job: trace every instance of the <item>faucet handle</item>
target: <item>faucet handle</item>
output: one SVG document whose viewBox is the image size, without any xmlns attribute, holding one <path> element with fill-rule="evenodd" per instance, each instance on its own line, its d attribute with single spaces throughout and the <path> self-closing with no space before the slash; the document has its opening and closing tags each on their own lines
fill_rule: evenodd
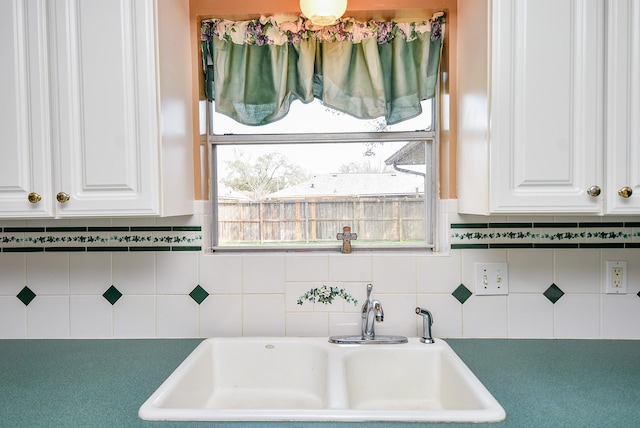
<svg viewBox="0 0 640 428">
<path fill-rule="evenodd" d="M 433 323 L 433 317 L 430 311 L 416 306 L 415 313 L 423 317 L 423 323 L 422 336 L 419 340 L 423 343 L 428 344 L 434 343 L 435 341 L 432 337 L 431 331 L 431 327 Z"/>
</svg>

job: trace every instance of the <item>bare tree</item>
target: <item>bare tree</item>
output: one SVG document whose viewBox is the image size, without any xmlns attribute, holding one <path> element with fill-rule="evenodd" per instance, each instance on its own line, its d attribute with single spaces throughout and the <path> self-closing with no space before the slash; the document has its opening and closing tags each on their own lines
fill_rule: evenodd
<svg viewBox="0 0 640 428">
<path fill-rule="evenodd" d="M 230 172 L 221 182 L 232 189 L 250 193 L 254 200 L 259 200 L 276 191 L 299 183 L 308 179 L 309 174 L 299 166 L 290 162 L 284 155 L 278 152 L 268 153 L 260 156 L 253 161 L 240 150 L 234 151 L 235 158 L 231 161 L 227 161 L 226 165 Z"/>
</svg>

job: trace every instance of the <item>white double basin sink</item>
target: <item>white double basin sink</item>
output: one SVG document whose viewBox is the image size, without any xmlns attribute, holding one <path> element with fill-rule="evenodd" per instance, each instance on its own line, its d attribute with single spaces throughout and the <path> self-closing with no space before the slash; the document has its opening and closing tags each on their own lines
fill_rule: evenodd
<svg viewBox="0 0 640 428">
<path fill-rule="evenodd" d="M 327 338 L 240 338 L 207 338 L 193 351 L 139 409 L 139 416 L 146 420 L 220 421 L 401 421 L 444 422 L 495 422 L 505 419 L 505 411 L 490 393 L 445 341 L 437 339 L 434 344 L 423 344 L 416 338 L 410 338 L 407 344 L 379 345 L 339 345 L 328 343 Z"/>
</svg>

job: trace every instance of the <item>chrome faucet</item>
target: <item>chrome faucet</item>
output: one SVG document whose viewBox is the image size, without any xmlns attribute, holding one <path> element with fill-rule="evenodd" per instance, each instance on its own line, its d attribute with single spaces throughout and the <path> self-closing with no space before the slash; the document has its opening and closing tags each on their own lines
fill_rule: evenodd
<svg viewBox="0 0 640 428">
<path fill-rule="evenodd" d="M 361 338 L 364 340 L 371 340 L 375 339 L 375 321 L 383 322 L 384 318 L 384 313 L 381 304 L 378 300 L 371 300 L 372 284 L 367 284 L 367 297 L 362 307 L 361 316 Z"/>
<path fill-rule="evenodd" d="M 427 310 L 416 306 L 415 313 L 423 317 L 423 328 L 422 335 L 420 339 L 421 342 L 427 344 L 431 344 L 435 342 L 433 338 L 432 339 L 431 327 L 433 323 L 433 318 L 432 314 Z"/>
</svg>

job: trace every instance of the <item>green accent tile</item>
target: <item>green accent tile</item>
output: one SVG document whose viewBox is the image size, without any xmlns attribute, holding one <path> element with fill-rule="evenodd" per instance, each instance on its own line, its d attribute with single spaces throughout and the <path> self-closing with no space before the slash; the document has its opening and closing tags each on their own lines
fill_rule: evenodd
<svg viewBox="0 0 640 428">
<path fill-rule="evenodd" d="M 17 294 L 19 295 L 15 296 L 26 306 L 36 297 L 36 294 L 26 286 Z"/>
<path fill-rule="evenodd" d="M 545 297 L 554 304 L 565 294 L 554 282 L 547 290 L 543 293 Z"/>
<path fill-rule="evenodd" d="M 526 228 L 530 228 L 532 227 L 532 223 L 489 223 L 489 227 L 492 228 L 520 228 L 518 229 Z"/>
<path fill-rule="evenodd" d="M 85 232 L 87 231 L 87 227 L 47 227 L 45 232 Z"/>
<path fill-rule="evenodd" d="M 578 227 L 591 228 L 620 228 L 624 226 L 623 222 L 580 222 Z"/>
<path fill-rule="evenodd" d="M 209 295 L 210 294 L 199 285 L 197 285 L 191 292 L 189 295 L 196 303 L 201 304 Z"/>
<path fill-rule="evenodd" d="M 171 251 L 171 247 L 167 246 L 131 246 L 133 247 L 129 247 L 129 251 L 133 252 L 136 251 L 154 251 L 158 252 L 165 251 Z"/>
<path fill-rule="evenodd" d="M 534 248 L 539 249 L 575 249 L 579 248 L 579 244 L 577 243 L 572 244 L 548 243 L 534 243 Z"/>
<path fill-rule="evenodd" d="M 34 233 L 45 232 L 45 228 L 43 227 L 5 227 L 4 230 L 5 233 Z"/>
<path fill-rule="evenodd" d="M 90 252 L 125 252 L 129 251 L 129 247 L 122 247 L 100 246 L 94 246 L 92 247 L 87 247 L 87 251 Z"/>
<path fill-rule="evenodd" d="M 102 226 L 98 227 L 89 227 L 88 230 L 90 232 L 127 232 L 129 231 L 129 227 L 125 226 Z"/>
<path fill-rule="evenodd" d="M 25 253 L 44 252 L 44 248 L 40 247 L 7 247 L 2 249 L 3 252 L 14 253 L 27 252 Z"/>
<path fill-rule="evenodd" d="M 172 229 L 174 231 L 200 231 L 202 230 L 201 226 L 173 226 Z"/>
<path fill-rule="evenodd" d="M 489 227 L 488 223 L 452 223 L 450 226 L 451 229 L 485 229 Z"/>
<path fill-rule="evenodd" d="M 45 247 L 45 251 L 48 252 L 84 252 L 86 251 L 86 247 Z"/>
<path fill-rule="evenodd" d="M 489 249 L 489 244 L 451 244 L 451 248 L 452 250 L 457 249 L 459 250 L 464 249 Z"/>
<path fill-rule="evenodd" d="M 113 285 L 107 289 L 103 295 L 103 297 L 113 305 L 122 297 L 122 293 L 114 286 Z"/>
<path fill-rule="evenodd" d="M 597 248 L 624 248 L 624 243 L 620 242 L 621 243 L 606 243 L 602 242 L 600 243 L 583 243 L 579 244 L 580 249 L 581 248 L 592 248 L 590 249 Z"/>
<path fill-rule="evenodd" d="M 539 223 L 534 223 L 533 226 L 537 228 L 576 228 L 578 227 L 578 223 L 561 223 L 545 222 L 541 222 Z"/>
<path fill-rule="evenodd" d="M 492 249 L 530 249 L 534 248 L 534 244 L 532 243 L 491 243 L 493 244 L 489 244 L 489 248 Z"/>
<path fill-rule="evenodd" d="M 170 248 L 172 248 L 172 251 L 201 251 L 202 247 L 200 246 L 174 246 Z"/>
<path fill-rule="evenodd" d="M 171 231 L 171 227 L 169 226 L 133 226 L 130 228 L 132 232 L 145 232 L 164 231 Z"/>
<path fill-rule="evenodd" d="M 468 298 L 472 295 L 472 293 L 467 287 L 462 284 L 461 284 L 453 291 L 452 295 L 462 304 L 464 304 Z"/>
</svg>

